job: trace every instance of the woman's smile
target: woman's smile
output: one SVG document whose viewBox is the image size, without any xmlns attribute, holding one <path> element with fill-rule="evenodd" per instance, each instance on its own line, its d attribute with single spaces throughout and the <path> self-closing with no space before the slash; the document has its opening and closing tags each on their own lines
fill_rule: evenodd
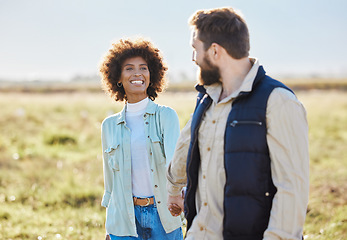
<svg viewBox="0 0 347 240">
<path fill-rule="evenodd" d="M 144 84 L 144 80 L 131 80 L 130 83 L 134 85 L 143 85 Z"/>
</svg>

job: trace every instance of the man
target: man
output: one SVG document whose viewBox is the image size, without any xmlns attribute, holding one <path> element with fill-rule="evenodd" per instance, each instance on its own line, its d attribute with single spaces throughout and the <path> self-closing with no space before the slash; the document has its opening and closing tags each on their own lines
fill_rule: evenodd
<svg viewBox="0 0 347 240">
<path fill-rule="evenodd" d="M 249 35 L 247 26 L 243 18 L 230 7 L 198 11 L 191 17 L 190 24 L 193 28 L 192 41 L 193 51 L 193 59 L 200 69 L 200 81 L 196 88 L 199 92 L 195 111 L 191 119 L 182 131 L 176 147 L 174 158 L 168 168 L 168 207 L 172 215 L 178 215 L 183 207 L 181 192 L 182 188 L 187 185 L 184 204 L 184 210 L 187 221 L 187 230 L 186 239 L 192 240 L 217 239 L 253 240 L 264 239 L 302 239 L 303 228 L 308 200 L 309 176 L 308 129 L 305 109 L 290 89 L 267 75 L 257 59 L 249 57 Z"/>
</svg>

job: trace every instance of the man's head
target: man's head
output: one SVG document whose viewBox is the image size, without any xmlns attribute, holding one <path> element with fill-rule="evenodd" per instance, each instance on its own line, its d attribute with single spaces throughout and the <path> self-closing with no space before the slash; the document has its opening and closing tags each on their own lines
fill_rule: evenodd
<svg viewBox="0 0 347 240">
<path fill-rule="evenodd" d="M 213 43 L 217 43 L 226 50 L 229 55 L 235 59 L 240 59 L 249 56 L 250 45 L 248 28 L 243 18 L 232 8 L 215 8 L 217 9 L 200 10 L 193 14 L 188 22 L 192 26 L 197 38 L 203 42 L 204 50 L 208 50 Z"/>
</svg>

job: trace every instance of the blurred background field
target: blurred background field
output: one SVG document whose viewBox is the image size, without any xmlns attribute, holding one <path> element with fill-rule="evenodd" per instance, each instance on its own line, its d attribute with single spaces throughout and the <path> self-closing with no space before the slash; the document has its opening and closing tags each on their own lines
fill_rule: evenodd
<svg viewBox="0 0 347 240">
<path fill-rule="evenodd" d="M 47 89 L 24 91 L 17 89 L 7 89 L 0 93 L 0 239 L 104 239 L 105 210 L 100 206 L 103 189 L 103 181 L 100 134 L 100 124 L 105 117 L 121 110 L 123 104 L 115 103 L 99 89 L 80 90 L 71 86 L 71 90 Z M 310 175 L 310 198 L 305 229 L 305 239 L 343 240 L 347 233 L 347 155 L 346 151 L 347 135 L 347 93 L 345 88 L 324 90 L 313 87 L 303 90 L 295 85 L 291 86 L 297 89 L 297 95 L 306 107 L 310 129 Z M 155 101 L 173 107 L 179 115 L 181 127 L 187 122 L 193 110 L 195 102 L 195 94 L 192 90 L 193 82 L 186 85 L 172 86 Z"/>
<path fill-rule="evenodd" d="M 191 62 L 192 50 L 189 40 L 191 33 L 186 21 L 197 10 L 231 5 L 242 12 L 249 27 L 251 39 L 250 56 L 257 57 L 270 75 L 283 81 L 294 90 L 306 107 L 310 126 L 311 184 L 310 198 L 305 229 L 305 239 L 340 240 L 347 238 L 347 152 L 347 74 L 346 49 L 347 31 L 343 30 L 347 24 L 346 1 L 289 0 L 285 1 L 245 1 L 241 0 L 197 1 L 178 0 L 174 1 L 117 1 L 101 0 L 97 1 L 75 0 L 46 1 L 42 0 L 19 1 L 3 0 L 0 4 L 0 29 L 1 33 L 0 56 L 0 240 L 42 239 L 104 239 L 105 210 L 100 205 L 103 188 L 100 129 L 101 120 L 122 109 L 122 104 L 112 102 L 100 89 L 97 64 L 115 39 L 140 36 L 150 39 L 160 50 L 169 66 L 168 77 L 173 80 L 167 91 L 158 98 L 157 102 L 173 107 L 179 115 L 182 128 L 195 107 L 195 95 L 193 89 L 197 66 Z"/>
</svg>

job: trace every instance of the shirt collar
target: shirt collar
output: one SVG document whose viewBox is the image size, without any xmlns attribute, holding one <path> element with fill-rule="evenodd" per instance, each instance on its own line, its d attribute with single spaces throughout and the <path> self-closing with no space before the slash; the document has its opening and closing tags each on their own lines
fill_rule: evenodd
<svg viewBox="0 0 347 240">
<path fill-rule="evenodd" d="M 227 102 L 234 98 L 236 98 L 240 93 L 241 92 L 250 92 L 252 89 L 253 83 L 256 77 L 258 70 L 259 66 L 259 62 L 258 59 L 254 58 L 249 58 L 252 64 L 253 64 L 252 67 L 244 79 L 239 89 L 228 96 L 228 97 L 224 98 L 221 102 Z M 222 91 L 222 84 L 220 83 L 216 83 L 208 86 L 204 86 L 206 89 L 207 94 L 211 97 L 213 101 L 217 103 L 219 99 L 220 95 Z"/>
<path fill-rule="evenodd" d="M 155 114 L 156 106 L 158 104 L 154 103 L 151 99 L 149 99 L 146 109 L 146 113 L 149 114 Z M 116 120 L 117 124 L 123 123 L 125 122 L 126 106 L 127 105 L 125 105 L 119 115 L 117 119 Z"/>
<path fill-rule="evenodd" d="M 252 64 L 253 64 L 252 67 L 246 76 L 241 86 L 237 92 L 237 94 L 238 96 L 240 92 L 250 92 L 252 89 L 253 83 L 257 75 L 260 64 L 259 65 L 259 60 L 255 58 L 249 58 Z"/>
</svg>

